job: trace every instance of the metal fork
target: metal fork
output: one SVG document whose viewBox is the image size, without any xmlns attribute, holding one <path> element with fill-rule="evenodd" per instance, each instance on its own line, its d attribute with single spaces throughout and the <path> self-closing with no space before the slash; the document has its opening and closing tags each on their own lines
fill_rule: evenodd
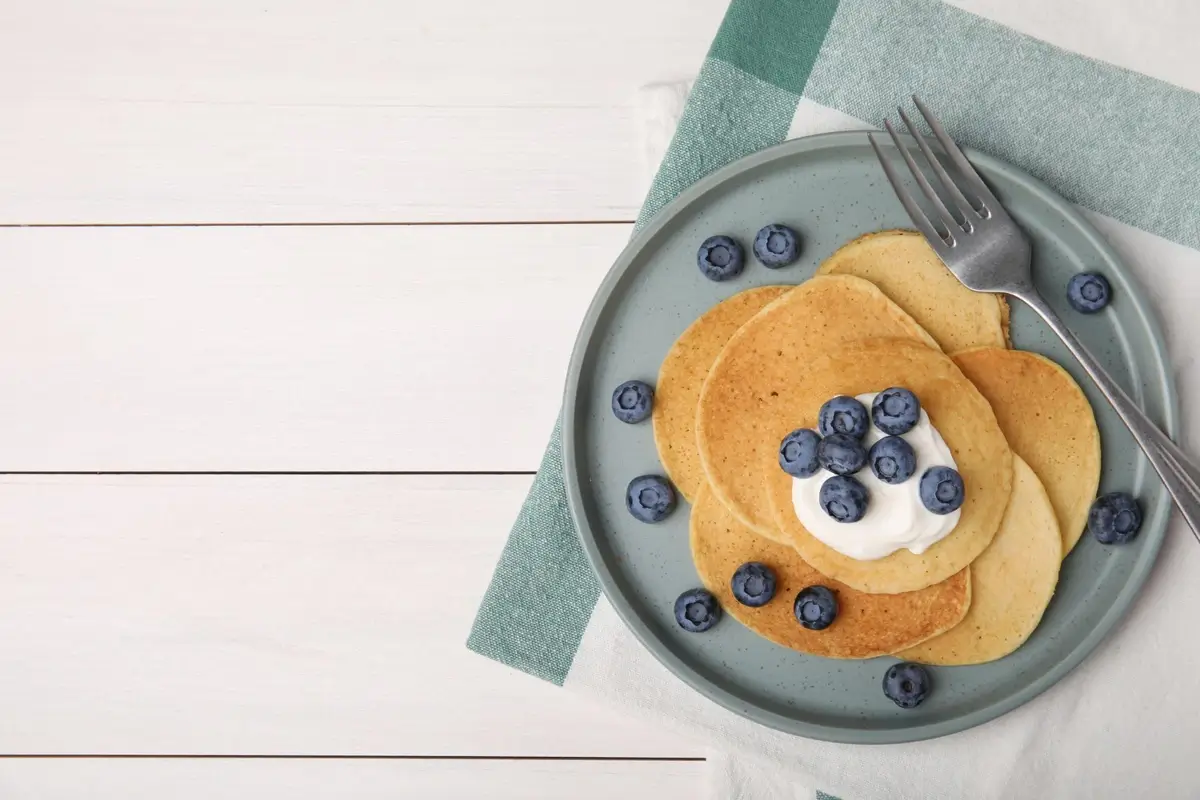
<svg viewBox="0 0 1200 800">
<path fill-rule="evenodd" d="M 914 103 L 979 205 L 973 204 L 941 165 L 921 132 L 910 121 L 902 108 L 898 109 L 905 126 L 942 186 L 954 212 L 947 208 L 889 122 L 884 124 L 919 188 L 936 213 L 937 221 L 929 218 L 901 182 L 898 172 L 889 162 L 873 134 L 868 137 L 888 179 L 909 216 L 942 261 L 963 284 L 974 291 L 1000 293 L 1017 298 L 1032 308 L 1065 343 L 1128 427 L 1179 508 L 1196 537 L 1200 541 L 1200 467 L 1164 434 L 1099 364 L 1034 288 L 1030 271 L 1031 253 L 1030 243 L 929 109 L 914 95 Z"/>
</svg>

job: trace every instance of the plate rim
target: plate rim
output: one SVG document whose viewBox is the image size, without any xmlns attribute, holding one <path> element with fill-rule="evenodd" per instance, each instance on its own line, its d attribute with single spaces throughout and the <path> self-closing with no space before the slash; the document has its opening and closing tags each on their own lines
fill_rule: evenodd
<svg viewBox="0 0 1200 800">
<path fill-rule="evenodd" d="M 843 727 L 804 721 L 752 705 L 703 676 L 691 663 L 675 654 L 640 618 L 605 561 L 583 510 L 583 491 L 575 465 L 578 455 L 576 441 L 577 418 L 575 404 L 584 360 L 599 319 L 614 289 L 644 247 L 693 203 L 724 182 L 765 163 L 799 153 L 868 143 L 869 130 L 825 132 L 787 140 L 743 157 L 711 173 L 682 191 L 630 239 L 599 285 L 586 312 L 571 353 L 563 396 L 562 421 L 563 475 L 569 511 L 586 556 L 604 594 L 623 623 L 656 660 L 695 691 L 733 713 L 782 732 L 822 741 L 856 744 L 896 744 L 931 739 L 966 730 L 999 717 L 1027 703 L 1057 683 L 1090 655 L 1126 615 L 1148 578 L 1165 538 L 1174 509 L 1169 507 L 1156 531 L 1143 531 L 1140 551 L 1124 586 L 1107 611 L 1079 643 L 1049 669 L 1017 690 L 970 712 L 949 719 L 896 728 Z M 1048 185 L 1009 163 L 970 148 L 962 148 L 970 160 L 987 170 L 1001 172 L 1037 195 L 1076 227 L 1105 260 L 1120 265 L 1123 277 L 1137 289 L 1128 298 L 1137 317 L 1149 333 L 1155 356 L 1152 362 L 1165 405 L 1164 431 L 1174 440 L 1179 436 L 1179 398 L 1161 325 L 1144 289 L 1128 265 L 1080 211 Z M 1135 396 L 1140 404 L 1143 398 L 1141 370 L 1133 371 Z"/>
</svg>

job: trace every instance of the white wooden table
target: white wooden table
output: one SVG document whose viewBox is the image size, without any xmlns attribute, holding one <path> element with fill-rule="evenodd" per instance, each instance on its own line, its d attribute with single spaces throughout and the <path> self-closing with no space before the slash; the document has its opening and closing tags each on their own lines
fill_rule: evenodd
<svg viewBox="0 0 1200 800">
<path fill-rule="evenodd" d="M 0 798 L 129 798 L 693 797 L 702 790 L 702 751 L 469 653 L 462 643 L 553 423 L 569 347 L 591 292 L 628 236 L 644 187 L 634 116 L 638 86 L 693 76 L 722 15 L 725 0 L 609 0 L 603 3 L 367 0 L 44 0 L 0 3 L 0 757 Z"/>
</svg>

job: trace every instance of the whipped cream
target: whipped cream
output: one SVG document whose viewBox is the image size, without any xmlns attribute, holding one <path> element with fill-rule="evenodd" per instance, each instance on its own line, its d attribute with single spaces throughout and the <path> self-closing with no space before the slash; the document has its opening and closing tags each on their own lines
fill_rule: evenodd
<svg viewBox="0 0 1200 800">
<path fill-rule="evenodd" d="M 869 491 L 869 501 L 866 513 L 858 522 L 844 523 L 834 520 L 819 506 L 820 487 L 833 473 L 823 469 L 810 478 L 794 478 L 792 496 L 794 509 L 798 519 L 813 536 L 836 551 L 856 560 L 877 560 L 901 549 L 920 554 L 952 532 L 961 515 L 961 509 L 945 515 L 935 514 L 924 507 L 919 495 L 919 479 L 929 467 L 940 466 L 957 467 L 949 448 L 922 409 L 917 425 L 902 436 L 912 447 L 918 463 L 914 475 L 901 484 L 887 484 L 875 476 L 869 464 L 853 476 Z M 886 435 L 872 424 L 862 442 L 867 449 Z M 867 393 L 856 396 L 869 410 L 876 393 Z"/>
</svg>

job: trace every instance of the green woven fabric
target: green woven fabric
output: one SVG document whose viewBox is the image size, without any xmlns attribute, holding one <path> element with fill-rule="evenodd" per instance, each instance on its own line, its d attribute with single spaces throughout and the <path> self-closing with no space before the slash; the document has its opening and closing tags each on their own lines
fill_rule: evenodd
<svg viewBox="0 0 1200 800">
<path fill-rule="evenodd" d="M 761 80 L 722 61 L 710 58 L 704 64 L 677 128 L 673 144 L 666 154 L 641 210 L 638 221 L 638 229 L 686 188 L 710 173 L 746 155 L 784 140 L 799 100 L 799 96 Z M 682 146 L 681 142 L 690 142 L 693 146 Z"/>
<path fill-rule="evenodd" d="M 588 563 L 567 506 L 562 464 L 561 427 L 556 424 L 536 477 L 501 556 L 467 642 L 470 649 L 548 681 L 562 686 L 599 593 L 599 584 Z"/>
<path fill-rule="evenodd" d="M 1066 51 L 948 5 L 928 0 L 842 0 L 804 91 L 806 98 L 863 120 L 879 122 L 914 92 L 935 109 L 956 109 L 970 112 L 941 115 L 950 134 L 958 141 L 1019 166 L 1077 204 L 1181 244 L 1200 248 L 1200 99 L 1200 95 L 1171 84 Z"/>
</svg>

